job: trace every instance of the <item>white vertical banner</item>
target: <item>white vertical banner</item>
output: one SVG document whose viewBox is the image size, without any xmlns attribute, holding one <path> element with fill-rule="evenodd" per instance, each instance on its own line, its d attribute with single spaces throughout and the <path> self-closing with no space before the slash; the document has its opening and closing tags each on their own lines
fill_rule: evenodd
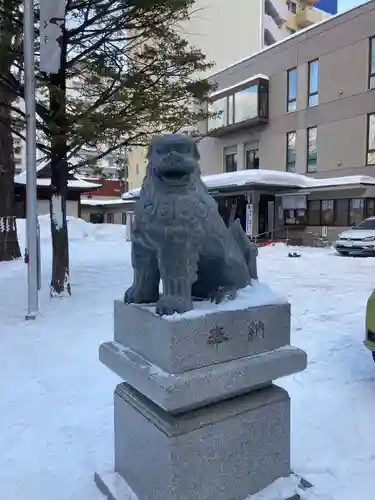
<svg viewBox="0 0 375 500">
<path fill-rule="evenodd" d="M 40 71 L 50 74 L 55 74 L 59 72 L 61 61 L 61 50 L 63 31 L 65 20 L 65 10 L 66 0 L 40 0 Z"/>
<path fill-rule="evenodd" d="M 253 235 L 253 205 L 251 204 L 247 204 L 246 207 L 246 235 L 252 237 Z"/>
</svg>

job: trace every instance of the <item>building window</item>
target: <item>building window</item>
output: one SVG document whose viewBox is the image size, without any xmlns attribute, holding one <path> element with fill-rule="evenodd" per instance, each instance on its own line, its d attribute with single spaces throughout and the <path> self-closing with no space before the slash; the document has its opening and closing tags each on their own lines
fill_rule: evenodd
<svg viewBox="0 0 375 500">
<path fill-rule="evenodd" d="M 257 149 L 253 150 L 247 150 L 245 154 L 245 168 L 248 170 L 255 169 L 259 169 L 259 151 L 260 150 Z"/>
<path fill-rule="evenodd" d="M 325 226 L 333 226 L 335 222 L 334 200 L 323 200 L 321 203 L 321 217 L 322 225 Z"/>
<path fill-rule="evenodd" d="M 375 216 L 375 199 L 366 199 L 366 218 Z"/>
<path fill-rule="evenodd" d="M 237 171 L 237 154 L 235 153 L 231 153 L 233 154 L 226 154 L 225 157 L 225 172 L 232 172 Z"/>
<path fill-rule="evenodd" d="M 250 119 L 254 118 L 258 116 L 258 85 L 253 85 L 245 89 L 234 94 L 234 119 L 235 123 L 237 123 Z"/>
<path fill-rule="evenodd" d="M 287 1 L 288 11 L 289 11 L 295 14 L 297 11 L 297 7 L 296 2 L 292 1 L 293 0 L 289 0 Z"/>
<path fill-rule="evenodd" d="M 308 106 L 310 107 L 318 105 L 319 100 L 318 95 L 319 71 L 319 60 L 309 61 L 308 68 Z"/>
<path fill-rule="evenodd" d="M 108 224 L 113 224 L 114 222 L 114 217 L 112 213 L 107 213 L 106 218 Z"/>
<path fill-rule="evenodd" d="M 234 123 L 234 95 L 230 95 L 228 96 L 227 113 L 227 124 L 230 125 Z"/>
<path fill-rule="evenodd" d="M 321 217 L 321 202 L 319 201 L 309 201 L 308 204 L 308 225 L 313 226 L 320 226 L 321 224 L 320 215 Z"/>
<path fill-rule="evenodd" d="M 341 226 L 345 227 L 349 225 L 356 225 L 362 222 L 365 217 L 365 207 L 366 209 L 366 216 L 375 215 L 375 200 L 371 199 L 367 200 L 363 199 L 341 199 L 337 200 L 324 200 L 308 201 L 308 225 L 315 226 Z"/>
<path fill-rule="evenodd" d="M 126 213 L 122 213 L 122 224 L 125 225 L 126 225 L 126 221 L 127 217 L 126 218 Z"/>
<path fill-rule="evenodd" d="M 368 114 L 367 147 L 367 165 L 371 165 L 375 164 L 375 114 L 370 114 L 369 116 Z"/>
<path fill-rule="evenodd" d="M 286 162 L 286 171 L 289 172 L 295 172 L 296 168 L 296 132 L 290 132 L 286 134 L 287 141 Z"/>
<path fill-rule="evenodd" d="M 312 127 L 307 130 L 307 172 L 312 173 L 317 171 L 317 127 Z"/>
<path fill-rule="evenodd" d="M 228 101 L 226 97 L 215 101 L 211 103 L 209 111 L 216 115 L 213 117 L 208 117 L 208 131 L 225 126 L 226 125 L 227 115 Z"/>
<path fill-rule="evenodd" d="M 263 83 L 259 84 L 258 105 L 258 118 L 264 120 L 268 120 L 269 110 L 269 92 L 268 81 L 267 84 Z"/>
<path fill-rule="evenodd" d="M 370 38 L 370 50 L 369 67 L 370 65 L 369 72 L 369 88 L 371 89 L 375 89 L 375 37 Z"/>
<path fill-rule="evenodd" d="M 284 213 L 284 224 L 287 225 L 294 225 L 305 226 L 307 222 L 306 214 L 306 210 L 304 209 L 297 209 L 291 210 L 293 209 L 289 210 L 285 210 Z"/>
<path fill-rule="evenodd" d="M 287 112 L 292 112 L 296 110 L 297 104 L 297 70 L 298 69 L 294 68 L 287 71 Z"/>
<path fill-rule="evenodd" d="M 349 225 L 356 225 L 363 221 L 364 217 L 364 213 L 365 201 L 364 199 L 351 199 L 349 205 Z"/>
<path fill-rule="evenodd" d="M 335 225 L 338 226 L 348 226 L 349 203 L 349 199 L 340 199 L 335 201 Z"/>
<path fill-rule="evenodd" d="M 288 196 L 282 197 L 281 204 L 281 208 L 284 214 L 284 219 L 283 221 L 285 225 L 306 225 L 307 221 L 307 203 L 306 196 L 302 195 L 298 195 L 294 196 Z"/>
<path fill-rule="evenodd" d="M 104 223 L 104 215 L 100 213 L 90 213 L 90 223 L 96 224 L 100 224 Z"/>
<path fill-rule="evenodd" d="M 237 123 L 245 122 L 251 120 L 268 121 L 268 115 L 269 82 L 263 78 L 259 78 L 259 82 L 237 91 L 233 90 L 228 96 L 209 101 L 207 110 L 211 116 L 207 119 L 207 133 Z"/>
</svg>

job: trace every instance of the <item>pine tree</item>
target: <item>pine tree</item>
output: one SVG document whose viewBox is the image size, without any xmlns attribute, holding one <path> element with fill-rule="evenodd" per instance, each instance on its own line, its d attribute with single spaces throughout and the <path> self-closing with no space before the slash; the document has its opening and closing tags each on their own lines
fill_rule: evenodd
<svg viewBox="0 0 375 500">
<path fill-rule="evenodd" d="M 13 89 L 5 86 L 0 86 L 0 261 L 9 261 L 20 257 L 20 250 L 17 237 L 17 233 L 14 200 L 14 183 L 15 167 L 13 137 L 10 124 L 17 121 L 14 116 L 12 118 L 13 107 L 18 95 Z M 17 58 L 21 43 L 22 26 L 18 21 L 18 11 L 20 4 L 20 0 L 1 0 L 0 5 L 0 74 L 10 76 L 12 70 L 15 71 L 14 62 Z"/>
<path fill-rule="evenodd" d="M 188 17 L 195 0 L 66 0 L 66 25 L 63 29 L 60 72 L 50 75 L 37 73 L 38 91 L 37 113 L 39 132 L 42 138 L 39 145 L 48 153 L 51 163 L 51 223 L 53 254 L 51 294 L 70 293 L 69 272 L 68 236 L 66 214 L 66 202 L 68 174 L 81 149 L 86 145 L 97 149 L 98 155 L 90 160 L 94 163 L 122 148 L 146 144 L 152 135 L 165 131 L 178 131 L 181 127 L 201 121 L 205 114 L 202 110 L 191 106 L 192 102 L 205 102 L 213 86 L 206 80 L 196 80 L 193 75 L 211 67 L 200 50 L 190 46 L 180 35 L 179 25 Z M 23 98 L 23 85 L 20 79 L 0 75 L 0 85 L 5 88 L 17 88 L 17 95 Z M 36 9 L 36 20 L 40 15 Z"/>
</svg>

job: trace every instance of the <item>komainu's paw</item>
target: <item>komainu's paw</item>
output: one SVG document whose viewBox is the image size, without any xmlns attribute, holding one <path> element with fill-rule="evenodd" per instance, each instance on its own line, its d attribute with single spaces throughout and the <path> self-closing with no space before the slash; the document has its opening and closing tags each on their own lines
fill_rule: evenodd
<svg viewBox="0 0 375 500">
<path fill-rule="evenodd" d="M 232 288 L 222 287 L 220 287 L 208 295 L 211 302 L 216 302 L 214 303 L 219 304 L 225 300 L 233 300 L 236 298 L 236 294 L 237 290 Z"/>
<path fill-rule="evenodd" d="M 193 304 L 191 299 L 174 295 L 163 295 L 159 300 L 156 305 L 156 313 L 161 316 L 164 315 L 172 315 L 175 313 L 179 313 L 181 314 L 193 309 Z"/>
<path fill-rule="evenodd" d="M 125 291 L 124 298 L 124 303 L 146 304 L 150 304 L 155 303 L 159 300 L 159 294 L 157 291 L 147 290 L 140 290 L 140 288 L 133 285 Z"/>
</svg>

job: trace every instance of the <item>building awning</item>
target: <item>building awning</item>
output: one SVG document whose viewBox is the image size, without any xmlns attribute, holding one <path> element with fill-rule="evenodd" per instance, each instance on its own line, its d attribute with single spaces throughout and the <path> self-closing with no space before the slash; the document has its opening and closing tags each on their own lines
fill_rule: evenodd
<svg viewBox="0 0 375 500">
<path fill-rule="evenodd" d="M 295 173 L 262 169 L 257 170 L 243 170 L 234 172 L 217 174 L 202 176 L 202 180 L 211 194 L 232 192 L 235 193 L 253 190 L 258 190 L 262 189 L 274 192 L 273 193 L 299 190 L 303 192 L 311 190 L 321 190 L 327 188 L 332 188 L 343 189 L 347 187 L 352 187 L 360 185 L 368 185 L 375 186 L 375 179 L 368 176 L 352 176 L 318 179 Z M 140 187 L 123 194 L 122 199 L 138 199 L 140 192 Z"/>
</svg>

